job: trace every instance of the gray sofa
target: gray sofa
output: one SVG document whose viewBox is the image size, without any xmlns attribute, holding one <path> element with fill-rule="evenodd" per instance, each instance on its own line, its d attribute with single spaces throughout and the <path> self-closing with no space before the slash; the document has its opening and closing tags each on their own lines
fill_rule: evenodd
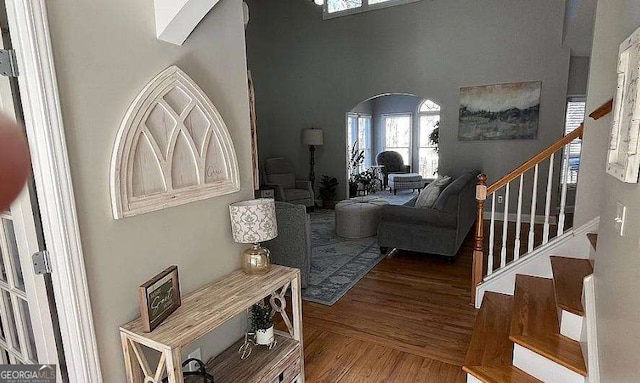
<svg viewBox="0 0 640 383">
<path fill-rule="evenodd" d="M 301 270 L 301 287 L 306 289 L 310 272 L 311 242 L 311 237 L 310 218 L 306 211 L 306 206 L 276 201 L 276 217 L 278 229 L 278 235 L 275 239 L 265 242 L 263 245 L 271 251 L 271 259 L 273 263 L 285 266 L 297 268 Z"/>
<path fill-rule="evenodd" d="M 448 257 L 449 262 L 453 260 L 466 236 L 475 223 L 477 211 L 475 196 L 475 188 L 479 171 L 473 171 L 460 176 L 448 185 L 441 193 L 432 208 L 414 208 L 415 198 L 403 206 L 394 205 L 384 206 L 382 213 L 382 220 L 378 227 L 378 241 L 382 251 L 392 248 L 411 251 L 442 255 Z"/>
</svg>

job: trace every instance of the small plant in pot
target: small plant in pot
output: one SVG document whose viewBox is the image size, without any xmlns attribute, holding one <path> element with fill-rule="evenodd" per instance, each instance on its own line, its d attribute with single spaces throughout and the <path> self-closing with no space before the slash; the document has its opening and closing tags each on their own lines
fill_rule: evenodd
<svg viewBox="0 0 640 383">
<path fill-rule="evenodd" d="M 270 306 L 263 303 L 259 303 L 252 306 L 250 310 L 250 317 L 252 330 L 255 331 L 256 337 L 256 344 L 261 345 L 271 345 L 274 340 L 274 328 L 272 310 Z"/>
<path fill-rule="evenodd" d="M 335 206 L 335 201 L 337 194 L 337 190 L 338 182 L 336 177 L 331 177 L 323 174 L 320 184 L 319 193 L 321 198 L 323 202 L 323 208 L 328 209 L 333 209 Z"/>
<path fill-rule="evenodd" d="M 364 151 L 358 149 L 358 141 L 356 140 L 352 146 L 350 151 L 350 155 L 348 167 L 349 175 L 349 197 L 356 197 L 358 190 L 358 178 L 360 170 L 365 158 Z"/>
</svg>

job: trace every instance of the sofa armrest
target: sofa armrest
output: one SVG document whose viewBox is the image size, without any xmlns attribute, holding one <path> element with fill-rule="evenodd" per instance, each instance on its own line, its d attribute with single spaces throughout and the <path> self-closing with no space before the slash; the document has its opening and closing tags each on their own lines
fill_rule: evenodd
<svg viewBox="0 0 640 383">
<path fill-rule="evenodd" d="M 454 214 L 430 208 L 417 208 L 409 206 L 388 205 L 383 207 L 382 214 L 382 221 L 389 221 L 419 225 L 428 225 L 440 227 L 445 227 L 456 228 L 457 222 L 457 216 Z"/>
<path fill-rule="evenodd" d="M 281 185 L 275 184 L 266 184 L 263 186 L 274 189 L 274 199 L 277 201 L 286 201 L 283 187 Z"/>
<path fill-rule="evenodd" d="M 296 188 L 299 189 L 311 190 L 311 182 L 308 180 L 296 180 L 295 183 Z"/>
</svg>

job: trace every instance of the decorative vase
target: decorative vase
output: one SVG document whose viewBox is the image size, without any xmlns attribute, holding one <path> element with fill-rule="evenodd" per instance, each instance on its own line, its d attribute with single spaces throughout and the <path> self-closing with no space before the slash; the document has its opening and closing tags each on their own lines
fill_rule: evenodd
<svg viewBox="0 0 640 383">
<path fill-rule="evenodd" d="M 261 345 L 270 345 L 273 343 L 274 339 L 274 328 L 272 325 L 270 328 L 266 329 L 258 329 L 256 332 L 256 344 Z"/>
</svg>

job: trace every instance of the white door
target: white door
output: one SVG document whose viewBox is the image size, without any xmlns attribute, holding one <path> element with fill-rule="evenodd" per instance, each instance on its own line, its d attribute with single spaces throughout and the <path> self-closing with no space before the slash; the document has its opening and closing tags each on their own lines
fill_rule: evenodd
<svg viewBox="0 0 640 383">
<path fill-rule="evenodd" d="M 59 365 L 54 329 L 44 276 L 35 274 L 32 262 L 32 255 L 40 250 L 39 240 L 29 187 L 26 187 L 8 211 L 0 213 L 0 364 L 52 364 Z M 3 113 L 15 119 L 16 113 L 10 79 L 0 75 L 0 108 Z M 4 47 L 9 38 L 3 28 L 0 48 Z M 61 368 L 57 368 L 59 382 Z"/>
</svg>

